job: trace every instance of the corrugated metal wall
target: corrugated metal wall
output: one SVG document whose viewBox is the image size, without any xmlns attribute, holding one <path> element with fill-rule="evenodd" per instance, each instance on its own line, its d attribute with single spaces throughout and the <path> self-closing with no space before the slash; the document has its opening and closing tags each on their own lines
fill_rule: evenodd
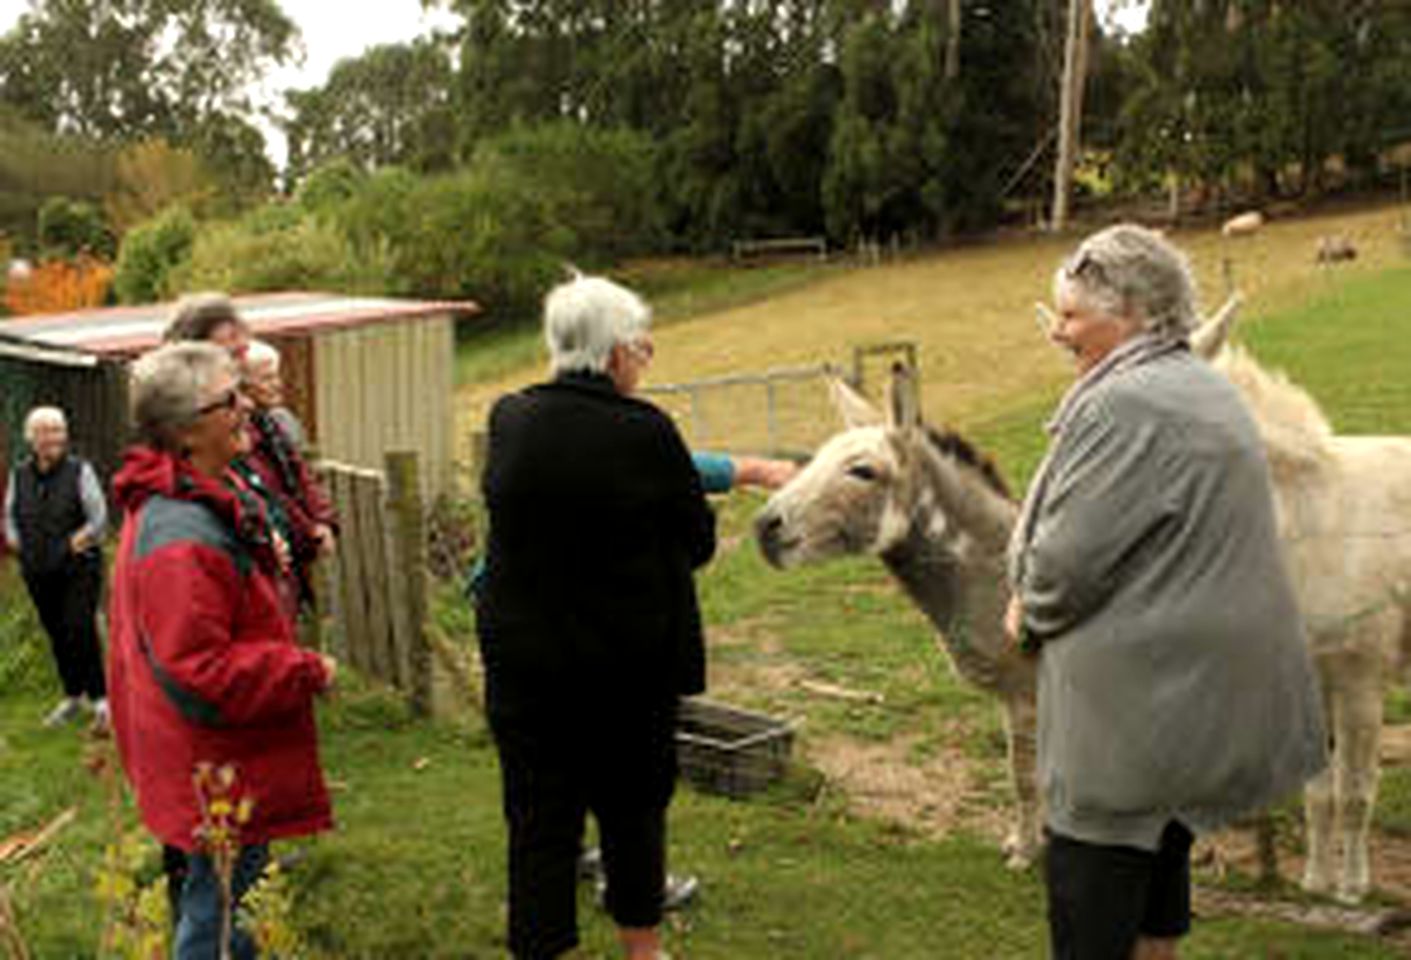
<svg viewBox="0 0 1411 960">
<path fill-rule="evenodd" d="M 447 490 L 451 476 L 451 432 L 453 424 L 453 327 L 450 315 L 441 314 L 424 319 L 366 326 L 321 334 L 314 342 L 313 410 L 319 453 L 323 457 L 377 470 L 383 469 L 383 455 L 390 449 L 414 449 L 420 454 L 424 493 L 430 498 Z"/>
<path fill-rule="evenodd" d="M 64 410 L 69 423 L 70 443 L 74 452 L 90 460 L 106 481 L 118 464 L 122 449 L 129 438 L 126 369 L 117 363 L 103 362 L 92 368 L 73 368 L 14 358 L 0 358 L 0 430 L 6 439 L 0 450 L 7 449 L 11 457 L 23 457 L 27 450 L 23 437 L 23 420 L 29 410 L 38 405 L 54 405 Z"/>
</svg>

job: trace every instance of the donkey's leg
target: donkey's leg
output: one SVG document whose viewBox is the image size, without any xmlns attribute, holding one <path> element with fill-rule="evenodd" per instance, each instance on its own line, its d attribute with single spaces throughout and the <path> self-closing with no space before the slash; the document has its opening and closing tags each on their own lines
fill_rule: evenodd
<svg viewBox="0 0 1411 960">
<path fill-rule="evenodd" d="M 1327 719 L 1327 729 L 1333 737 L 1334 758 L 1331 764 L 1305 785 L 1304 796 L 1307 854 L 1302 884 L 1304 890 L 1315 893 L 1326 893 L 1332 891 L 1334 870 L 1334 816 L 1335 812 L 1334 771 L 1337 765 L 1336 755 L 1342 748 L 1341 739 L 1336 733 L 1342 691 L 1339 681 L 1341 662 L 1320 656 L 1316 661 Z"/>
<path fill-rule="evenodd" d="M 1368 649 L 1348 664 L 1349 676 L 1344 677 L 1345 691 L 1338 711 L 1337 748 L 1335 759 L 1335 788 L 1338 804 L 1338 830 L 1342 843 L 1344 860 L 1337 891 L 1338 899 L 1356 903 L 1367 893 L 1371 880 L 1368 839 L 1379 779 L 1379 745 L 1384 709 L 1382 685 L 1381 653 L 1380 649 Z M 1384 626 L 1384 618 L 1375 618 L 1382 623 L 1367 623 L 1368 628 Z"/>
<path fill-rule="evenodd" d="M 1031 687 L 1006 694 L 1003 702 L 1010 778 L 1016 797 L 1015 823 L 1004 845 L 1007 866 L 1015 870 L 1026 869 L 1034 863 L 1042 846 L 1042 826 L 1037 784 L 1036 757 L 1036 710 L 1035 693 Z"/>
</svg>

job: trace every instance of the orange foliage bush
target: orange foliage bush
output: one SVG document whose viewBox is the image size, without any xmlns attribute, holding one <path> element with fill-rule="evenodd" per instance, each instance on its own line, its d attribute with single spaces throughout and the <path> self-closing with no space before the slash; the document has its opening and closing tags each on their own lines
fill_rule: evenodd
<svg viewBox="0 0 1411 960">
<path fill-rule="evenodd" d="M 81 255 L 74 260 L 52 260 L 40 263 L 23 276 L 12 276 L 5 290 L 5 304 L 10 313 L 17 315 L 51 313 L 98 306 L 105 302 L 113 277 L 113 270 L 110 265 L 94 257 Z"/>
</svg>

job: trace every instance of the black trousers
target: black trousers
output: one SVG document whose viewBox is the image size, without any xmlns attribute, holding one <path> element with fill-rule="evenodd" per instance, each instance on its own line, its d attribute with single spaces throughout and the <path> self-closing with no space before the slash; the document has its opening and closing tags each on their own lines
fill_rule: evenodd
<svg viewBox="0 0 1411 960">
<path fill-rule="evenodd" d="M 1127 960 L 1139 937 L 1171 939 L 1186 935 L 1190 926 L 1190 852 L 1194 836 L 1181 824 L 1172 820 L 1163 831 L 1157 852 L 1131 847 L 1094 844 L 1050 832 L 1045 857 L 1045 878 L 1048 895 L 1051 947 L 1053 960 Z"/>
<path fill-rule="evenodd" d="M 601 718 L 556 706 L 553 717 L 490 718 L 501 763 L 504 809 L 509 835 L 509 948 L 514 957 L 529 960 L 554 957 L 576 946 L 577 863 L 588 812 L 597 820 L 607 884 L 606 907 L 618 927 L 651 928 L 661 923 L 665 868 L 665 817 L 676 775 L 674 702 L 657 710 Z"/>
<path fill-rule="evenodd" d="M 85 557 L 71 562 L 66 570 L 55 573 L 24 572 L 24 579 L 42 626 L 49 638 L 53 655 L 65 695 L 70 697 L 87 696 L 91 701 L 106 697 L 104 662 L 95 619 L 102 590 L 102 563 L 99 557 Z"/>
</svg>

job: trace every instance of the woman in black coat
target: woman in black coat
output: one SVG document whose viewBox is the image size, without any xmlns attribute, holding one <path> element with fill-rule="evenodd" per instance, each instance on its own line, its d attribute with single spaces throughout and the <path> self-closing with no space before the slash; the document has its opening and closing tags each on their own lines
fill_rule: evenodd
<svg viewBox="0 0 1411 960">
<path fill-rule="evenodd" d="M 553 379 L 500 399 L 491 413 L 483 488 L 490 518 L 487 558 L 477 620 L 486 673 L 487 712 L 500 754 L 509 837 L 510 949 L 519 958 L 555 957 L 576 946 L 575 867 L 587 811 L 598 820 L 607 885 L 606 903 L 628 957 L 656 957 L 664 875 L 665 814 L 676 775 L 674 731 L 678 697 L 704 689 L 703 645 L 692 572 L 710 558 L 715 548 L 714 520 L 689 453 L 670 419 L 656 407 L 631 396 L 652 353 L 648 308 L 635 294 L 602 278 L 579 277 L 553 290 L 546 299 L 544 319 Z"/>
</svg>

